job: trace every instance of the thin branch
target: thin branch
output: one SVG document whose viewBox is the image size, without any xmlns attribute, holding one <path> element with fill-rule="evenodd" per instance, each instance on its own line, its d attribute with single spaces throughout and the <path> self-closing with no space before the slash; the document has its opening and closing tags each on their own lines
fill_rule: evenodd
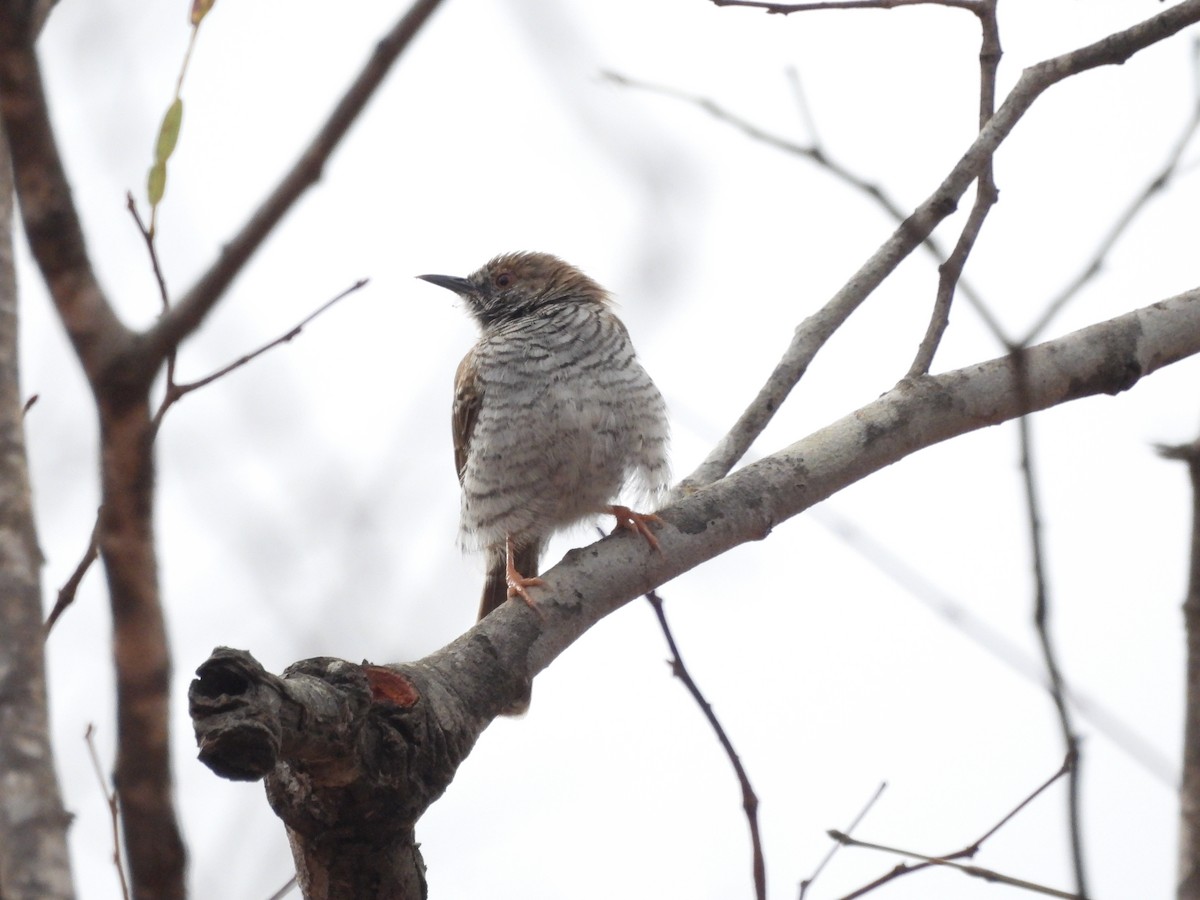
<svg viewBox="0 0 1200 900">
<path fill-rule="evenodd" d="M 711 707 L 686 668 L 666 619 L 662 600 L 653 589 L 645 595 L 656 615 L 672 656 L 671 665 L 673 675 L 680 679 L 699 707 L 712 728 L 733 767 L 742 791 L 743 805 L 749 828 L 752 846 L 752 868 L 757 900 L 766 900 L 765 860 L 762 847 L 757 817 L 758 799 L 750 783 L 748 776 L 728 736 Z"/>
<path fill-rule="evenodd" d="M 798 900 L 804 900 L 809 888 L 829 863 L 837 852 L 844 845 L 836 840 L 811 875 L 800 882 Z M 843 833 L 848 836 L 854 831 L 879 799 L 888 785 L 882 781 L 874 793 Z"/>
<path fill-rule="evenodd" d="M 152 268 L 159 289 L 162 314 L 166 314 L 170 307 L 169 294 L 165 279 L 157 252 L 154 234 L 141 218 L 134 198 L 131 192 L 127 192 L 127 207 L 146 245 Z M 177 354 L 177 347 L 171 347 L 166 356 L 166 382 L 168 392 L 175 383 L 175 370 Z M 193 28 L 188 51 L 189 55 L 197 30 Z"/>
<path fill-rule="evenodd" d="M 1064 79 L 1098 67 L 1123 63 L 1136 53 L 1175 34 L 1200 20 L 1200 0 L 1186 0 L 1143 22 L 1065 54 L 1042 61 L 1025 69 L 1005 101 L 982 129 L 936 190 L 908 216 L 897 230 L 823 307 L 800 324 L 787 351 L 747 409 L 699 467 L 679 485 L 678 491 L 685 494 L 722 477 L 731 470 L 770 421 L 828 338 L 898 265 L 930 236 L 935 227 L 955 210 L 960 198 L 988 164 L 993 154 L 1040 95 Z"/>
<path fill-rule="evenodd" d="M 1191 490 L 1192 524 L 1187 593 L 1183 608 L 1186 642 L 1184 717 L 1178 844 L 1177 897 L 1182 900 L 1200 897 L 1200 438 L 1189 444 L 1171 447 L 1159 446 L 1158 450 L 1164 458 L 1182 461 L 1187 465 Z"/>
<path fill-rule="evenodd" d="M 920 860 L 916 865 L 900 864 L 884 875 L 846 896 L 841 900 L 850 900 L 860 897 L 897 878 L 934 866 L 945 866 L 957 869 L 969 875 L 1007 884 L 1047 895 L 1078 900 L 1085 895 L 1062 892 L 1052 888 L 1008 876 L 981 867 L 959 864 L 957 860 L 974 858 L 982 849 L 982 845 L 1060 778 L 1073 772 L 1077 758 L 1069 754 L 1057 771 L 1027 796 L 975 841 L 963 848 L 948 854 L 932 856 L 857 839 L 846 833 L 831 831 L 827 834 L 841 845 L 883 851 Z"/>
<path fill-rule="evenodd" d="M 982 229 L 985 219 L 998 198 L 992 159 L 989 157 L 981 168 L 976 185 L 974 204 L 954 249 L 945 263 L 939 267 L 939 282 L 933 312 L 925 335 L 906 377 L 918 377 L 928 373 L 937 349 L 948 325 L 952 302 L 965 265 Z M 981 24 L 979 126 L 981 130 L 992 117 L 995 103 L 996 74 L 1002 54 L 995 12 L 996 0 L 987 0 L 979 5 L 978 15 Z"/>
<path fill-rule="evenodd" d="M 113 848 L 112 860 L 119 879 L 122 897 L 129 900 L 130 894 L 121 858 L 120 839 L 120 822 L 119 803 L 116 793 L 109 790 L 95 746 L 93 738 L 95 727 L 89 723 L 84 736 L 95 774 L 110 814 Z"/>
<path fill-rule="evenodd" d="M 312 141 L 279 184 L 254 213 L 238 234 L 225 244 L 221 255 L 181 300 L 148 331 L 140 352 L 146 365 L 152 368 L 199 325 L 276 225 L 305 191 L 319 180 L 326 162 L 418 31 L 440 4 L 441 0 L 417 0 L 391 30 L 378 42 L 372 55 Z"/>
<path fill-rule="evenodd" d="M 40 399 L 39 394 L 35 393 L 30 395 L 23 405 L 21 415 L 23 419 L 38 401 Z"/>
<path fill-rule="evenodd" d="M 193 382 L 182 384 L 168 383 L 164 396 L 153 420 L 153 429 L 156 434 L 166 412 L 175 402 L 190 393 L 211 383 L 245 365 L 273 348 L 289 342 L 299 335 L 308 324 L 341 300 L 365 286 L 370 279 L 360 279 L 352 285 L 327 301 L 303 319 L 289 331 L 205 377 Z"/>
<path fill-rule="evenodd" d="M 285 884 L 268 898 L 268 900 L 281 900 L 295 889 L 298 885 L 297 877 L 294 874 Z"/>
<path fill-rule="evenodd" d="M 675 99 L 696 107 L 718 121 L 729 125 L 755 141 L 807 160 L 825 170 L 833 177 L 866 196 L 898 223 L 905 222 L 907 212 L 881 186 L 857 174 L 834 159 L 816 137 L 815 126 L 804 111 L 806 107 L 803 101 L 797 100 L 813 137 L 811 145 L 800 144 L 766 130 L 720 105 L 710 98 L 639 80 L 612 71 L 603 73 L 606 78 L 619 85 Z M 964 278 L 959 278 L 958 291 L 978 314 L 988 328 L 1005 347 L 1009 342 L 998 320 L 992 313 L 979 292 Z M 946 262 L 947 254 L 935 237 L 928 235 L 921 245 L 940 266 Z M 798 97 L 803 96 L 798 73 L 790 69 L 789 78 Z"/>
<path fill-rule="evenodd" d="M 126 205 L 146 245 L 159 291 L 163 313 L 167 312 L 170 307 L 168 291 L 157 252 L 155 240 L 153 235 L 140 216 L 135 200 L 131 192 L 126 193 Z"/>
<path fill-rule="evenodd" d="M 813 150 L 819 152 L 824 156 L 815 119 L 800 77 L 798 69 L 793 66 L 785 69 L 785 74 L 796 101 L 796 105 L 803 125 L 810 137 Z"/>
<path fill-rule="evenodd" d="M 1045 550 L 1041 524 L 1040 504 L 1033 465 L 1032 440 L 1029 417 L 1023 416 L 1018 419 L 1021 450 L 1021 468 L 1024 484 L 1032 556 L 1035 594 L 1034 625 L 1042 651 L 1048 679 L 1047 687 L 1056 711 L 1068 757 L 1073 761 L 1068 782 L 1068 824 L 1077 894 L 1088 896 L 1080 811 L 1079 740 L 1073 726 L 1071 714 L 1066 698 L 1066 690 L 1049 625 L 1049 593 L 1045 569 Z M 1018 363 L 1018 390 L 1024 394 L 1027 375 Z"/>
<path fill-rule="evenodd" d="M 1200 127 L 1200 94 L 1194 100 L 1193 108 L 1164 163 L 1124 210 L 1119 214 L 1089 260 L 1061 292 L 1048 303 L 1043 313 L 1017 344 L 1026 345 L 1037 339 L 1070 301 L 1076 297 L 1088 283 L 1100 274 L 1107 256 L 1153 199 L 1188 170 L 1181 165 L 1182 157 Z M 1200 78 L 1200 64 L 1195 56 L 1196 48 L 1200 48 L 1200 40 L 1193 44 L 1193 69 L 1195 77 Z"/>
<path fill-rule="evenodd" d="M 1069 776 L 1077 770 L 1078 758 L 1076 754 L 1068 753 L 1059 769 L 982 836 L 971 845 L 971 857 L 987 839 L 991 837 L 1055 782 L 1064 776 Z"/>
<path fill-rule="evenodd" d="M 1085 896 L 1052 888 L 1048 886 L 1013 877 L 984 867 L 959 863 L 947 857 L 929 857 L 915 852 L 889 846 L 860 841 L 836 831 L 830 831 L 829 836 L 847 846 L 877 850 L 922 860 L 918 865 L 900 864 L 886 875 L 867 885 L 844 896 L 841 900 L 856 900 L 895 878 L 933 866 L 939 866 L 956 869 L 964 874 L 994 883 L 1001 883 L 1043 895 L 1074 900 L 1084 900 Z"/>
<path fill-rule="evenodd" d="M 80 584 L 89 569 L 98 557 L 99 547 L 99 540 L 100 514 L 98 510 L 96 521 L 93 527 L 86 550 L 73 572 L 58 593 L 56 602 L 44 624 L 44 633 L 48 635 L 58 619 L 74 601 Z"/>
<path fill-rule="evenodd" d="M 792 13 L 827 10 L 882 9 L 887 10 L 911 6 L 934 5 L 976 11 L 985 0 L 813 0 L 813 2 L 784 4 L 759 0 L 710 0 L 718 7 L 741 7 L 762 9 L 770 14 L 788 15 Z"/>
</svg>

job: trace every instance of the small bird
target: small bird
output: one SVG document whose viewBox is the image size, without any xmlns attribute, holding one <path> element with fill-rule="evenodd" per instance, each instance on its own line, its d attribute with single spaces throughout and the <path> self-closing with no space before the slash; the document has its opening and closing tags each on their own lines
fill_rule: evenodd
<svg viewBox="0 0 1200 900">
<path fill-rule="evenodd" d="M 419 278 L 457 293 L 481 328 L 481 337 L 457 368 L 452 417 L 455 463 L 461 487 L 460 536 L 465 547 L 483 547 L 487 554 L 487 573 L 479 614 L 480 620 L 511 597 L 519 596 L 536 609 L 528 589 L 544 584 L 537 576 L 540 557 L 551 534 L 601 512 L 616 515 L 619 525 L 642 534 L 655 550 L 659 545 L 649 525 L 662 520 L 613 503 L 625 487 L 652 499 L 666 488 L 669 476 L 667 454 L 668 425 L 663 397 L 637 359 L 625 326 L 612 311 L 609 294 L 582 272 L 550 254 L 522 252 L 497 256 L 469 277 L 423 275 Z"/>
</svg>

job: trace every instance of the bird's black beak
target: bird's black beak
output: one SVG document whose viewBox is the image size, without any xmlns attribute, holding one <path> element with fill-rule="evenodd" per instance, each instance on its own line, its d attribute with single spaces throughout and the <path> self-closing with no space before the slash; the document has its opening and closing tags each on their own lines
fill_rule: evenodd
<svg viewBox="0 0 1200 900">
<path fill-rule="evenodd" d="M 420 279 L 452 291 L 460 295 L 471 294 L 475 293 L 475 289 L 469 279 L 453 276 L 430 274 L 416 276 Z"/>
</svg>

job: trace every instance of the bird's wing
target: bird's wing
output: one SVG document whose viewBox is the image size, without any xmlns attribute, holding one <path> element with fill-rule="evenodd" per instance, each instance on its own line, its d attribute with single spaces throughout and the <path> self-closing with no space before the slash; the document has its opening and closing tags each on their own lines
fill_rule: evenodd
<svg viewBox="0 0 1200 900">
<path fill-rule="evenodd" d="M 455 393 L 452 412 L 452 429 L 456 471 L 461 484 L 464 477 L 469 449 L 482 401 L 482 388 L 474 361 L 474 350 L 465 356 L 458 367 L 455 380 Z"/>
</svg>

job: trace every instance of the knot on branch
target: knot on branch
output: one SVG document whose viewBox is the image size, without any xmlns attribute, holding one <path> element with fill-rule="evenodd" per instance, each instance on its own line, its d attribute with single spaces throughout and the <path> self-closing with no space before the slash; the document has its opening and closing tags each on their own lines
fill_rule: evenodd
<svg viewBox="0 0 1200 900">
<path fill-rule="evenodd" d="M 463 724 L 455 714 L 428 701 L 431 676 L 417 667 L 358 664 L 326 656 L 297 662 L 278 677 L 266 671 L 248 652 L 219 647 L 199 669 L 189 691 L 190 709 L 202 761 L 221 777 L 237 780 L 265 779 L 271 806 L 293 831 L 312 836 L 329 833 L 330 827 L 349 830 L 368 824 L 370 833 L 358 837 L 375 841 L 410 832 L 423 811 L 445 790 L 481 727 L 474 718 Z"/>
<path fill-rule="evenodd" d="M 198 670 L 189 690 L 189 704 L 201 761 L 221 777 L 233 780 L 256 780 L 268 774 L 275 766 L 282 742 L 282 727 L 279 715 L 278 679 L 269 673 L 247 652 L 218 647 Z"/>
</svg>

